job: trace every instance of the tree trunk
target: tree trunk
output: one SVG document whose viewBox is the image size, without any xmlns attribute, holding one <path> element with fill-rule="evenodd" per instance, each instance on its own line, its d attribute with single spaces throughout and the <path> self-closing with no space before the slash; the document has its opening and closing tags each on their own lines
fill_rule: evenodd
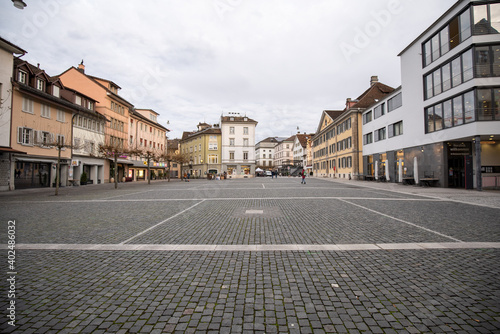
<svg viewBox="0 0 500 334">
<path fill-rule="evenodd" d="M 115 153 L 114 156 L 114 173 L 115 189 L 117 189 L 118 183 L 118 176 L 117 178 L 118 173 L 117 158 L 117 153 Z"/>
<path fill-rule="evenodd" d="M 55 192 L 55 196 L 58 196 L 59 185 L 60 181 L 60 163 L 61 153 L 61 149 L 62 148 L 58 147 L 58 156 L 56 172 L 56 183 Z"/>
<path fill-rule="evenodd" d="M 148 181 L 148 185 L 150 184 L 151 178 L 150 164 L 150 160 L 148 157 L 147 161 L 147 165 Z"/>
<path fill-rule="evenodd" d="M 169 183 L 170 181 L 170 171 L 171 173 L 170 165 L 170 161 L 168 161 L 167 164 L 167 177 Z"/>
</svg>

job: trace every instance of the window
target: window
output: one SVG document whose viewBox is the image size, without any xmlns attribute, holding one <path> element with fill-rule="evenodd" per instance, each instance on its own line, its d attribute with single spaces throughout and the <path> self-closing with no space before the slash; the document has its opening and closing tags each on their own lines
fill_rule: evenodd
<svg viewBox="0 0 500 334">
<path fill-rule="evenodd" d="M 455 87 L 462 83 L 462 73 L 461 58 L 459 57 L 452 61 L 451 65 L 452 69 L 452 86 Z"/>
<path fill-rule="evenodd" d="M 441 70 L 439 67 L 437 70 L 433 72 L 433 76 L 434 90 L 433 95 L 437 95 L 441 93 L 442 92 L 441 83 Z"/>
<path fill-rule="evenodd" d="M 472 49 L 467 50 L 462 56 L 463 82 L 470 80 L 474 77 L 473 68 L 473 60 Z"/>
<path fill-rule="evenodd" d="M 373 141 L 373 134 L 371 133 L 367 133 L 369 134 L 364 135 L 364 143 L 362 143 L 366 145 L 372 143 Z"/>
<path fill-rule="evenodd" d="M 444 122 L 444 126 L 445 128 L 449 128 L 452 127 L 453 123 L 452 122 L 452 104 L 451 100 L 450 100 L 443 102 L 443 110 Z"/>
<path fill-rule="evenodd" d="M 234 160 L 234 152 L 230 152 L 229 154 L 229 158 L 230 160 Z"/>
<path fill-rule="evenodd" d="M 244 138 L 243 141 L 243 146 L 247 147 L 248 145 L 249 147 L 249 142 L 248 138 Z"/>
<path fill-rule="evenodd" d="M 39 140 L 42 147 L 50 147 L 52 143 L 52 134 L 48 132 L 44 131 L 41 131 Z"/>
<path fill-rule="evenodd" d="M 231 146 L 235 146 L 235 139 L 234 138 L 230 138 L 229 141 L 229 145 Z"/>
<path fill-rule="evenodd" d="M 449 62 L 442 67 L 442 88 L 443 92 L 448 90 L 451 89 L 451 65 Z"/>
<path fill-rule="evenodd" d="M 218 148 L 218 147 L 217 143 L 209 143 L 209 150 L 217 150 Z"/>
<path fill-rule="evenodd" d="M 403 122 L 401 121 L 399 121 L 388 126 L 388 136 L 389 138 L 401 135 L 403 134 Z"/>
<path fill-rule="evenodd" d="M 243 127 L 243 133 L 244 135 L 248 135 L 249 133 L 249 128 L 247 127 Z"/>
<path fill-rule="evenodd" d="M 32 146 L 33 144 L 34 138 L 34 133 L 33 129 L 24 127 L 18 127 L 18 143 L 19 143 L 23 145 L 28 145 Z"/>
<path fill-rule="evenodd" d="M 368 123 L 372 121 L 372 111 L 369 111 L 363 115 L 363 124 L 364 124 Z"/>
<path fill-rule="evenodd" d="M 463 111 L 463 107 L 462 96 L 458 96 L 453 99 L 453 126 L 455 126 L 460 125 L 464 123 L 463 116 L 464 118 Z"/>
<path fill-rule="evenodd" d="M 475 121 L 475 115 L 474 108 L 475 110 L 474 101 L 474 93 L 475 92 L 471 91 L 464 94 L 464 117 L 465 123 L 469 123 Z"/>
<path fill-rule="evenodd" d="M 36 83 L 36 87 L 38 90 L 45 91 L 45 83 L 42 79 L 38 78 L 37 77 Z"/>
<path fill-rule="evenodd" d="M 60 97 L 60 88 L 58 86 L 54 85 L 52 87 L 52 92 L 53 96 Z"/>
<path fill-rule="evenodd" d="M 33 114 L 33 100 L 29 99 L 30 98 L 23 97 L 22 104 L 22 111 L 25 112 Z"/>
<path fill-rule="evenodd" d="M 93 110 L 93 103 L 90 101 L 88 101 L 88 108 L 89 110 Z"/>
<path fill-rule="evenodd" d="M 45 118 L 50 118 L 50 106 L 43 104 L 41 104 L 41 116 Z"/>
<path fill-rule="evenodd" d="M 27 73 L 21 70 L 19 70 L 18 75 L 18 81 L 24 84 L 27 84 Z"/>
<path fill-rule="evenodd" d="M 243 152 L 243 160 L 248 160 L 248 152 Z"/>
<path fill-rule="evenodd" d="M 388 112 L 390 112 L 402 106 L 402 93 L 398 93 L 398 94 L 388 100 L 387 104 Z"/>
<path fill-rule="evenodd" d="M 218 155 L 208 155 L 208 160 L 209 162 L 207 163 L 212 164 L 217 164 L 218 162 Z"/>
<path fill-rule="evenodd" d="M 434 121 L 434 107 L 429 107 L 431 108 L 427 108 L 425 113 L 426 121 L 426 131 L 427 133 L 436 131 L 435 130 Z M 392 137 L 390 133 L 389 135 L 391 137 Z"/>
<path fill-rule="evenodd" d="M 385 128 L 378 129 L 376 132 L 378 139 L 374 140 L 376 141 L 385 140 L 386 138 L 386 128 L 384 127 Z"/>
<path fill-rule="evenodd" d="M 230 134 L 234 134 L 235 132 L 235 128 L 234 127 L 230 127 L 229 129 L 230 131 L 229 132 Z"/>
<path fill-rule="evenodd" d="M 65 121 L 65 114 L 62 110 L 58 109 L 57 112 L 57 121 L 62 122 L 64 123 Z"/>
<path fill-rule="evenodd" d="M 63 135 L 58 134 L 57 137 L 57 144 L 60 146 L 64 146 L 65 144 L 65 136 Z"/>
<path fill-rule="evenodd" d="M 385 114 L 385 104 L 382 104 L 374 108 L 374 117 L 376 120 L 379 116 L 380 117 Z"/>
</svg>

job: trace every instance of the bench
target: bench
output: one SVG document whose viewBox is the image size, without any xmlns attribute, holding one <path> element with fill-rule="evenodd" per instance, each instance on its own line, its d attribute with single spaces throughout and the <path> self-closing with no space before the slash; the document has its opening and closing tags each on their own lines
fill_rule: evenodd
<svg viewBox="0 0 500 334">
<path fill-rule="evenodd" d="M 437 184 L 439 181 L 439 179 L 434 177 L 434 172 L 424 172 L 424 176 L 421 180 L 420 178 L 420 184 L 425 187 L 429 187 L 437 185 Z"/>
</svg>

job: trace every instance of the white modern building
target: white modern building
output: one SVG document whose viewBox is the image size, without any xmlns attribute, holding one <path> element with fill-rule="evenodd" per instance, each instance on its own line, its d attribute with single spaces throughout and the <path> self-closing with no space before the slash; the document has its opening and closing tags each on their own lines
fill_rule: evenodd
<svg viewBox="0 0 500 334">
<path fill-rule="evenodd" d="M 227 173 L 228 178 L 237 178 L 254 177 L 256 167 L 255 155 L 255 130 L 258 122 L 246 116 L 242 116 L 237 113 L 229 113 L 228 116 L 221 115 L 220 124 L 222 140 L 222 170 Z"/>
<path fill-rule="evenodd" d="M 443 187 L 476 188 L 499 186 L 500 170 L 500 1 L 486 1 L 460 0 L 400 53 L 401 63 L 402 87 L 363 113 L 363 153 L 364 167 L 375 175 L 387 177 L 392 181 L 402 181 L 402 177 L 413 178 L 415 182 L 421 183 L 423 179 L 427 179 Z"/>
</svg>

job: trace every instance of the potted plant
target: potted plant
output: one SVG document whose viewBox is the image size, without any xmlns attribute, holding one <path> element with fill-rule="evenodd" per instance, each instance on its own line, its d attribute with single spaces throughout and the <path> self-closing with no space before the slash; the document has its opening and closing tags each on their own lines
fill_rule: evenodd
<svg viewBox="0 0 500 334">
<path fill-rule="evenodd" d="M 88 180 L 86 172 L 84 172 L 81 174 L 80 181 L 80 185 L 85 185 L 87 184 L 87 180 Z"/>
</svg>

